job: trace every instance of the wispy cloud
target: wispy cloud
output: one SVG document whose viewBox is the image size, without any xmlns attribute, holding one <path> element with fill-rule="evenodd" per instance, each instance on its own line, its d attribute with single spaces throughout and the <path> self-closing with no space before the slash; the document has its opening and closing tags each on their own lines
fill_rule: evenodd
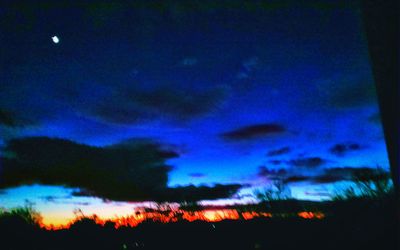
<svg viewBox="0 0 400 250">
<path fill-rule="evenodd" d="M 207 176 L 206 174 L 200 173 L 190 173 L 189 176 L 193 178 L 203 178 Z"/>
<path fill-rule="evenodd" d="M 316 168 L 321 166 L 327 163 L 328 162 L 327 160 L 320 157 L 303 157 L 299 158 L 293 159 L 287 162 L 289 164 L 296 167 L 312 168 Z"/>
<path fill-rule="evenodd" d="M 267 156 L 277 156 L 289 153 L 291 151 L 290 147 L 286 147 L 288 146 L 277 149 L 271 150 L 267 152 Z"/>
</svg>

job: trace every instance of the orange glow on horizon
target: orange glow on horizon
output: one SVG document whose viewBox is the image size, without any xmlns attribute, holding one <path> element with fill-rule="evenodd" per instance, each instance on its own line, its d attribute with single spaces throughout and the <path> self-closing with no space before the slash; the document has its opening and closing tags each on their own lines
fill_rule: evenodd
<svg viewBox="0 0 400 250">
<path fill-rule="evenodd" d="M 136 227 L 141 223 L 147 221 L 166 223 L 171 223 L 181 221 L 186 221 L 191 222 L 195 221 L 216 222 L 227 220 L 250 220 L 256 218 L 270 218 L 274 217 L 272 213 L 264 212 L 246 211 L 240 212 L 235 209 L 210 209 L 195 211 L 188 211 L 177 209 L 178 210 L 154 211 L 139 210 L 130 215 L 105 219 L 94 215 L 86 217 L 78 217 L 69 221 L 66 223 L 56 224 L 47 222 L 41 222 L 40 226 L 48 230 L 68 229 L 75 223 L 81 219 L 86 218 L 94 220 L 96 224 L 103 225 L 107 222 L 111 222 L 115 224 L 115 228 L 124 227 Z M 304 211 L 297 213 L 297 216 L 306 219 L 322 219 L 326 216 L 321 212 L 316 212 Z M 57 220 L 58 223 L 63 220 Z"/>
<path fill-rule="evenodd" d="M 299 211 L 298 216 L 305 219 L 322 219 L 326 216 L 323 213 L 319 212 L 312 212 L 302 211 L 304 212 L 300 212 Z"/>
</svg>

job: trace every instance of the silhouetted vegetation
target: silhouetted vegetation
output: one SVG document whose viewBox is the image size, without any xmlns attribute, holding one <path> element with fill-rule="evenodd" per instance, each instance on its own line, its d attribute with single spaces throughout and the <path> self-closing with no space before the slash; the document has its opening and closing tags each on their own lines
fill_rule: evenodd
<svg viewBox="0 0 400 250">
<path fill-rule="evenodd" d="M 327 217 L 321 220 L 309 220 L 298 217 L 285 217 L 257 218 L 250 220 L 226 220 L 218 222 L 209 222 L 199 221 L 189 222 L 181 220 L 173 223 L 163 223 L 149 220 L 135 227 L 115 227 L 115 223 L 110 221 L 103 224 L 96 223 L 97 216 L 86 216 L 77 214 L 77 218 L 69 229 L 50 231 L 40 228 L 37 224 L 37 213 L 30 209 L 23 208 L 2 212 L 0 219 L 1 245 L 2 249 L 194 249 L 297 249 L 396 249 L 397 225 L 393 218 L 394 204 L 385 200 L 383 206 L 374 206 L 370 200 L 366 199 L 329 202 L 304 202 L 298 201 L 298 206 L 314 208 L 325 213 Z M 243 211 L 266 210 L 264 205 L 248 205 L 241 207 Z"/>
<path fill-rule="evenodd" d="M 199 210 L 201 209 L 201 205 L 200 205 L 196 202 L 182 202 L 179 204 L 179 208 L 186 211 L 194 211 Z"/>
<path fill-rule="evenodd" d="M 256 190 L 255 195 L 259 201 L 264 202 L 269 202 L 279 200 L 285 200 L 291 198 L 290 195 L 286 194 L 285 191 L 286 191 L 288 187 L 287 186 L 283 181 L 279 180 L 275 180 L 270 187 L 266 188 L 262 190 Z"/>
<path fill-rule="evenodd" d="M 364 199 L 380 199 L 384 198 L 388 196 L 394 196 L 394 189 L 390 174 L 390 173 L 379 167 L 373 169 L 359 169 L 362 171 L 357 171 L 352 174 L 352 184 L 341 192 L 338 193 L 332 197 L 334 201 L 335 200 Z"/>
<path fill-rule="evenodd" d="M 186 249 L 195 247 L 199 249 L 363 249 L 397 249 L 398 223 L 395 219 L 397 211 L 389 174 L 380 168 L 357 171 L 352 176 L 353 184 L 338 195 L 332 201 L 318 202 L 296 200 L 291 198 L 283 181 L 274 181 L 269 188 L 255 193 L 260 202 L 256 204 L 238 205 L 219 207 L 204 207 L 195 202 L 181 202 L 178 209 L 168 203 L 159 203 L 155 209 L 146 208 L 138 214 L 146 218 L 131 228 L 132 224 L 119 221 L 104 221 L 95 215 L 86 216 L 80 209 L 73 210 L 76 217 L 67 228 L 55 231 L 44 228 L 40 214 L 33 209 L 32 204 L 10 210 L 2 209 L 0 213 L 0 231 L 2 238 L 1 245 L 2 249 Z M 191 216 L 214 209 L 223 209 L 237 212 L 237 217 L 213 221 L 189 220 L 186 216 Z M 173 214 L 174 220 L 164 221 L 153 214 L 167 217 Z M 120 218 L 128 221 L 133 218 Z M 146 217 L 146 212 L 152 216 Z"/>
<path fill-rule="evenodd" d="M 34 209 L 32 205 L 28 204 L 27 205 L 23 207 L 19 207 L 8 210 L 6 209 L 1 209 L 0 212 L 0 217 L 2 222 L 9 220 L 19 220 L 25 222 L 26 224 L 33 225 L 38 225 L 42 222 L 42 218 L 40 214 Z"/>
</svg>

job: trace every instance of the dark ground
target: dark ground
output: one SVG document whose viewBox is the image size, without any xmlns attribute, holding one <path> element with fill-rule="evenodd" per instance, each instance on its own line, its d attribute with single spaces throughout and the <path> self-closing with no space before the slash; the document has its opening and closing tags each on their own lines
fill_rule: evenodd
<svg viewBox="0 0 400 250">
<path fill-rule="evenodd" d="M 149 222 L 141 224 L 134 228 L 124 228 L 114 229 L 113 224 L 109 223 L 104 226 L 97 225 L 89 219 L 84 219 L 74 224 L 70 229 L 55 231 L 48 231 L 41 229 L 36 225 L 30 225 L 20 218 L 14 217 L 6 217 L 0 218 L 1 243 L 0 248 L 5 250 L 14 249 L 158 249 L 284 249 L 380 249 L 384 250 L 399 249 L 398 241 L 400 237 L 395 206 L 391 203 L 377 203 L 371 204 L 363 202 L 340 202 L 329 205 L 327 210 L 336 211 L 335 215 L 331 215 L 321 220 L 308 220 L 295 217 L 289 218 L 277 218 L 255 219 L 247 221 L 224 221 L 216 223 L 200 222 L 184 222 L 165 224 Z"/>
</svg>

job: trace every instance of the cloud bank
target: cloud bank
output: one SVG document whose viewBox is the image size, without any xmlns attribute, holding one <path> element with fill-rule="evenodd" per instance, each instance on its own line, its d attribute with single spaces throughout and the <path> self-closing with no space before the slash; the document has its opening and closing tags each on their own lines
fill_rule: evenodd
<svg viewBox="0 0 400 250">
<path fill-rule="evenodd" d="M 53 185 L 61 185 L 81 189 L 73 194 L 79 196 L 94 196 L 112 200 L 129 201 L 143 201 L 147 200 L 160 201 L 177 201 L 228 198 L 240 189 L 241 185 L 236 184 L 208 186 L 184 186 L 173 188 L 168 188 L 168 173 L 173 167 L 166 164 L 166 160 L 180 156 L 175 152 L 163 149 L 162 145 L 150 141 L 142 140 L 137 141 L 131 140 L 127 143 L 123 143 L 105 147 L 94 147 L 66 140 L 44 137 L 28 137 L 30 138 L 13 139 L 8 142 L 5 149 L 11 157 L 1 159 L 2 163 L 0 179 L 0 188 L 3 188 L 35 183 Z"/>
</svg>

